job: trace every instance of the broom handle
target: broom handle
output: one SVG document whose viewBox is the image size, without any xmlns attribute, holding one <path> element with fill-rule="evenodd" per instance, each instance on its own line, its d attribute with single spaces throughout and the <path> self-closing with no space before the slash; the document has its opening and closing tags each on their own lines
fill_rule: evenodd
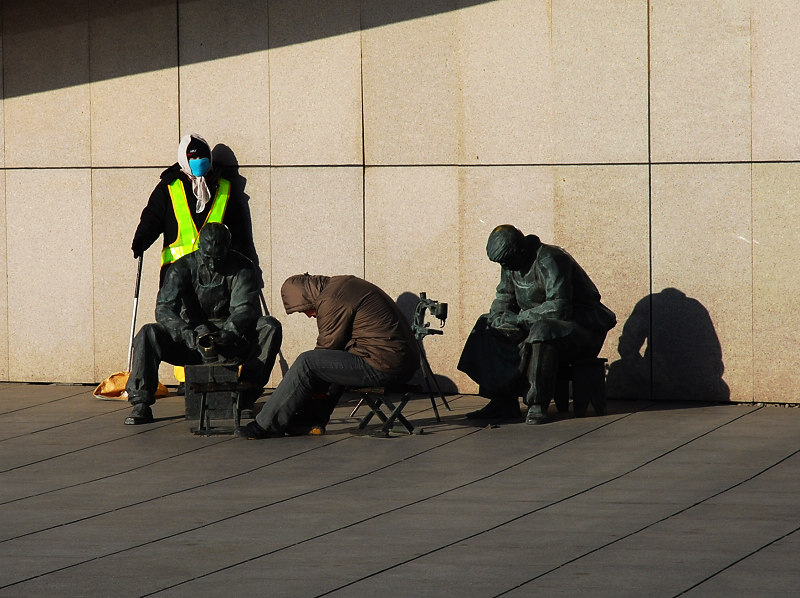
<svg viewBox="0 0 800 598">
<path fill-rule="evenodd" d="M 128 351 L 127 371 L 130 372 L 132 365 L 132 354 L 135 329 L 135 325 L 138 307 L 138 302 L 142 268 L 143 256 L 139 256 L 138 261 L 135 289 L 133 303 L 132 315 Z"/>
</svg>

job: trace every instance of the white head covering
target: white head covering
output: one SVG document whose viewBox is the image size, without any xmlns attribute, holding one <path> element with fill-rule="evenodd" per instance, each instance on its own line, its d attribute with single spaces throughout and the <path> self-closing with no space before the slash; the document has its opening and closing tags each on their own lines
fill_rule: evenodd
<svg viewBox="0 0 800 598">
<path fill-rule="evenodd" d="M 203 143 L 209 147 L 209 155 L 212 166 L 213 160 L 210 155 L 211 154 L 210 147 L 203 137 L 195 133 L 191 133 L 183 137 L 180 142 L 177 153 L 179 164 L 183 173 L 187 175 L 192 182 L 192 191 L 197 200 L 196 205 L 196 212 L 201 213 L 210 199 L 210 193 L 204 177 L 195 177 L 192 173 L 188 163 L 188 159 L 186 154 L 187 148 L 193 138 Z"/>
</svg>

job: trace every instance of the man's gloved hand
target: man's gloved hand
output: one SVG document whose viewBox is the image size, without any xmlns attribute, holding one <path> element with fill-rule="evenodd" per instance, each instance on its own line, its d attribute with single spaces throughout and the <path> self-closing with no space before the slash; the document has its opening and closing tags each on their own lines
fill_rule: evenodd
<svg viewBox="0 0 800 598">
<path fill-rule="evenodd" d="M 185 345 L 191 350 L 197 350 L 197 335 L 193 329 L 187 328 L 182 331 L 182 338 Z"/>
<path fill-rule="evenodd" d="M 239 336 L 233 332 L 223 329 L 211 333 L 211 336 L 216 344 L 223 347 L 231 347 L 236 345 L 239 341 Z"/>
<path fill-rule="evenodd" d="M 138 237 L 134 237 L 132 243 L 131 247 L 133 254 L 134 258 L 137 259 L 142 256 L 144 252 L 147 248 L 144 243 L 142 238 Z"/>
</svg>

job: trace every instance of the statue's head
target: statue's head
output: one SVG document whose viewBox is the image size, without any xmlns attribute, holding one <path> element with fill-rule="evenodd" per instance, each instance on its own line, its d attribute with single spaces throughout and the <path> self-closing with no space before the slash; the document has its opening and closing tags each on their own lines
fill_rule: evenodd
<svg viewBox="0 0 800 598">
<path fill-rule="evenodd" d="M 199 234 L 198 247 L 197 251 L 200 258 L 200 263 L 208 268 L 210 272 L 215 273 L 221 272 L 223 266 L 227 258 L 230 249 L 231 241 L 231 234 L 227 226 L 221 223 L 207 223 L 201 230 Z"/>
<path fill-rule="evenodd" d="M 525 242 L 525 238 L 522 232 L 512 225 L 506 224 L 502 224 L 493 229 L 489 236 L 486 249 L 488 258 L 493 262 L 499 263 L 503 268 L 515 270 L 521 267 L 526 260 Z"/>
</svg>

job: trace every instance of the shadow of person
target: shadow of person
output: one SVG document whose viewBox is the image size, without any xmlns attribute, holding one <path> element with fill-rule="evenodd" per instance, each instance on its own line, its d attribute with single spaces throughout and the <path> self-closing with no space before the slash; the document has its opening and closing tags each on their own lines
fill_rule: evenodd
<svg viewBox="0 0 800 598">
<path fill-rule="evenodd" d="M 212 156 L 215 166 L 219 167 L 224 178 L 228 179 L 231 183 L 230 201 L 236 201 L 243 219 L 243 228 L 245 236 L 237 241 L 237 249 L 254 263 L 261 288 L 264 288 L 263 276 L 254 242 L 251 213 L 249 203 L 250 197 L 246 192 L 247 179 L 240 174 L 238 160 L 232 149 L 224 144 L 216 144 L 212 150 Z"/>
<path fill-rule="evenodd" d="M 440 375 L 433 372 L 434 380 L 434 385 L 438 385 L 438 389 L 429 387 L 420 366 L 407 383 L 409 387 L 416 387 L 425 392 L 433 391 L 434 393 L 439 389 L 446 394 L 452 394 L 457 392 L 457 387 L 454 381 L 446 376 Z M 396 302 L 401 312 L 406 319 L 409 325 L 413 325 L 416 312 L 416 308 L 420 300 L 419 295 L 406 291 L 397 298 Z M 419 344 L 421 351 L 425 351 L 424 345 L 421 341 Z"/>
<path fill-rule="evenodd" d="M 612 363 L 609 368 L 606 387 L 607 395 L 612 398 L 645 398 L 678 400 L 727 401 L 730 397 L 730 389 L 722 378 L 724 369 L 721 346 L 708 311 L 701 303 L 675 288 L 666 288 L 659 293 L 648 295 L 638 302 L 623 328 L 618 347 L 621 359 Z M 644 345 L 644 355 L 640 351 Z"/>
</svg>

